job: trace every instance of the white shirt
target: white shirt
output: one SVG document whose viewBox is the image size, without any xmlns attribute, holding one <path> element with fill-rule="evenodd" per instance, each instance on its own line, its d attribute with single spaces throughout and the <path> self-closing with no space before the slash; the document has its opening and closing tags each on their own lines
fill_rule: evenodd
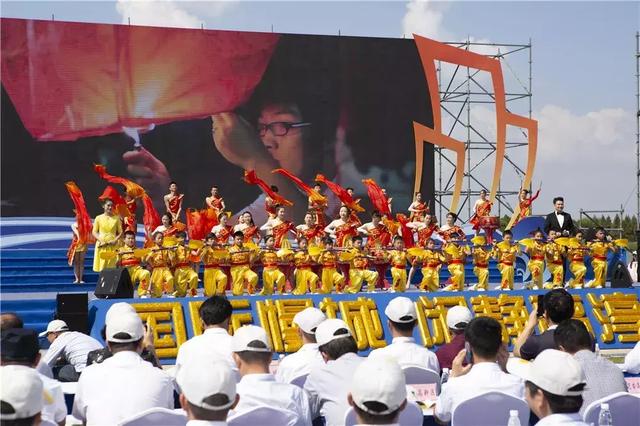
<svg viewBox="0 0 640 426">
<path fill-rule="evenodd" d="M 556 214 L 556 218 L 559 224 L 559 225 L 561 229 L 564 223 L 564 215 L 556 211 L 555 214 Z"/>
<path fill-rule="evenodd" d="M 297 420 L 295 425 L 302 426 L 307 426 L 311 425 L 311 416 L 309 398 L 303 390 L 297 386 L 285 383 L 276 382 L 275 377 L 271 374 L 249 374 L 242 377 L 238 383 L 236 388 L 237 392 L 240 396 L 240 400 L 234 410 L 234 415 L 242 413 L 259 406 L 267 406 L 279 409 L 285 409 L 297 414 Z"/>
<path fill-rule="evenodd" d="M 231 344 L 232 337 L 228 334 L 227 330 L 217 327 L 204 329 L 203 334 L 193 337 L 182 344 L 179 348 L 178 354 L 176 358 L 176 369 L 183 365 L 187 365 L 192 357 L 196 357 L 201 360 L 205 352 L 209 357 L 218 358 L 225 360 L 233 371 L 237 372 L 237 367 L 232 357 Z"/>
<path fill-rule="evenodd" d="M 275 377 L 277 381 L 284 383 L 291 383 L 292 380 L 298 377 L 309 374 L 313 368 L 321 366 L 324 362 L 322 356 L 319 351 L 317 343 L 306 343 L 298 351 L 287 356 L 280 360 Z"/>
<path fill-rule="evenodd" d="M 350 391 L 352 378 L 356 368 L 364 359 L 353 353 L 346 353 L 336 360 L 332 360 L 311 371 L 303 388 L 310 394 L 312 420 L 320 416 L 324 416 L 327 426 L 336 426 L 344 424 L 344 418 L 345 414 L 350 407 L 347 401 L 347 395 Z"/>
<path fill-rule="evenodd" d="M 543 418 L 535 426 L 553 426 L 557 425 L 574 426 L 589 426 L 582 419 L 579 413 L 573 413 L 569 414 L 553 414 Z"/>
<path fill-rule="evenodd" d="M 226 426 L 229 424 L 225 421 L 219 421 L 197 420 L 189 420 L 186 424 L 186 426 Z"/>
<path fill-rule="evenodd" d="M 43 361 L 51 367 L 55 365 L 56 361 L 61 357 L 65 359 L 67 363 L 71 364 L 77 372 L 81 372 L 86 367 L 87 357 L 88 353 L 94 350 L 104 348 L 97 340 L 92 337 L 82 333 L 74 331 L 68 331 L 60 334 L 54 341 L 44 356 Z"/>
<path fill-rule="evenodd" d="M 73 416 L 86 422 L 87 425 L 111 425 L 116 424 L 129 417 L 148 409 L 158 407 L 173 409 L 174 404 L 173 395 L 174 388 L 171 377 L 158 368 L 153 367 L 151 363 L 145 361 L 134 351 L 122 351 L 115 354 L 101 363 L 88 366 L 81 375 L 78 384 L 73 407 Z"/>
<path fill-rule="evenodd" d="M 640 342 L 638 342 L 630 352 L 625 356 L 625 360 L 622 369 L 628 373 L 633 374 L 640 374 Z"/>
<path fill-rule="evenodd" d="M 426 348 L 415 343 L 415 339 L 411 337 L 395 337 L 390 345 L 385 347 L 373 350 L 369 355 L 370 360 L 379 357 L 385 357 L 394 359 L 401 367 L 416 366 L 429 369 L 439 373 L 440 368 L 437 356 Z"/>
<path fill-rule="evenodd" d="M 497 363 L 491 362 L 482 362 L 473 365 L 468 373 L 461 376 L 450 378 L 442 387 L 441 393 L 438 397 L 435 408 L 434 414 L 439 420 L 447 422 L 451 420 L 452 413 L 458 405 L 462 402 L 484 393 L 492 391 L 499 391 L 519 398 L 524 399 L 524 383 L 520 378 L 506 373 L 502 371 Z"/>
</svg>

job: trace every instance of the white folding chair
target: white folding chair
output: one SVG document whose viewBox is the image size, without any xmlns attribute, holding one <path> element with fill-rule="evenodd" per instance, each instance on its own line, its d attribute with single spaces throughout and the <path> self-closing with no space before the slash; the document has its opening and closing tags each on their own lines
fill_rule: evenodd
<svg viewBox="0 0 640 426">
<path fill-rule="evenodd" d="M 279 409 L 267 406 L 259 406 L 250 410 L 240 413 L 228 418 L 227 422 L 229 426 L 253 426 L 257 425 L 272 426 L 293 426 L 297 424 L 299 419 L 297 413 L 284 409 Z"/>
<path fill-rule="evenodd" d="M 146 410 L 120 422 L 119 426 L 150 426 L 154 425 L 175 426 L 185 426 L 188 420 L 186 414 L 183 412 L 177 411 L 170 409 L 158 407 Z"/>
<path fill-rule="evenodd" d="M 401 411 L 399 416 L 398 423 L 401 426 L 410 426 L 421 425 L 423 422 L 423 413 L 420 407 L 414 402 L 408 401 L 405 409 Z M 353 407 L 350 407 L 348 411 L 345 414 L 345 426 L 351 426 L 356 425 L 357 418 Z"/>
<path fill-rule="evenodd" d="M 598 419 L 600 411 L 600 405 L 608 402 L 613 422 L 617 426 L 637 426 L 640 418 L 640 396 L 624 392 L 619 392 L 593 402 L 586 408 L 583 416 L 586 423 L 598 424 Z"/>
<path fill-rule="evenodd" d="M 298 387 L 303 388 L 308 376 L 308 374 L 303 374 L 292 379 L 289 383 Z"/>
<path fill-rule="evenodd" d="M 401 369 L 404 373 L 406 381 L 406 384 L 410 385 L 413 384 L 436 384 L 436 394 L 439 395 L 441 387 L 441 380 L 440 375 L 436 372 L 432 370 L 425 368 L 417 366 L 406 366 Z"/>
<path fill-rule="evenodd" d="M 510 410 L 517 410 L 519 413 L 519 417 L 521 425 L 529 425 L 530 410 L 526 402 L 519 398 L 501 392 L 491 391 L 477 396 L 461 403 L 455 408 L 452 414 L 451 426 L 492 426 L 506 424 L 509 418 Z"/>
</svg>

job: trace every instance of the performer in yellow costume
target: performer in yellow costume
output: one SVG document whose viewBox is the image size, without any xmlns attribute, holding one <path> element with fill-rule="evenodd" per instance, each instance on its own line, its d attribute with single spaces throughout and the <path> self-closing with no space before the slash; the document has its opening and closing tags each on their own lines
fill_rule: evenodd
<svg viewBox="0 0 640 426">
<path fill-rule="evenodd" d="M 486 238 L 483 236 L 476 236 L 470 240 L 475 245 L 471 252 L 474 267 L 473 271 L 478 280 L 478 283 L 473 285 L 470 289 L 473 290 L 486 291 L 488 288 L 488 284 L 489 272 L 488 265 L 491 255 L 491 251 L 486 249 Z"/>
<path fill-rule="evenodd" d="M 185 245 L 186 232 L 182 231 L 176 232 L 177 246 L 174 253 L 174 281 L 177 297 L 185 297 L 187 294 L 192 297 L 197 295 L 198 275 L 191 266 L 191 249 Z"/>
<path fill-rule="evenodd" d="M 174 288 L 174 278 L 170 268 L 173 262 L 172 248 L 163 247 L 164 234 L 159 231 L 153 234 L 154 245 L 145 258 L 145 262 L 153 269 L 150 277 L 151 285 L 151 293 L 152 297 L 160 297 L 164 294 L 168 297 L 175 297 Z"/>
<path fill-rule="evenodd" d="M 465 277 L 465 265 L 466 257 L 471 254 L 469 247 L 460 245 L 460 234 L 452 234 L 449 241 L 443 247 L 443 251 L 445 255 L 445 259 L 448 265 L 448 269 L 450 276 L 451 283 L 444 288 L 443 291 L 461 291 L 464 289 Z"/>
<path fill-rule="evenodd" d="M 262 279 L 263 283 L 263 288 L 260 295 L 270 295 L 274 293 L 274 287 L 279 294 L 284 293 L 286 278 L 283 272 L 279 270 L 278 265 L 279 258 L 275 246 L 275 237 L 271 235 L 265 239 L 265 246 L 260 255 L 260 259 L 263 265 Z"/>
<path fill-rule="evenodd" d="M 298 295 L 306 294 L 310 289 L 311 293 L 316 293 L 319 279 L 318 275 L 312 271 L 313 260 L 307 249 L 308 240 L 304 237 L 299 237 L 298 242 L 298 249 L 294 255 L 294 260 L 295 268 L 294 275 L 296 285 L 291 294 Z"/>
<path fill-rule="evenodd" d="M 141 258 L 136 256 L 135 252 L 137 248 L 135 239 L 136 235 L 133 231 L 124 231 L 124 246 L 118 250 L 118 263 L 120 267 L 126 267 L 130 276 L 132 284 L 134 285 L 138 282 L 138 293 L 139 297 L 144 298 L 150 297 L 150 293 L 149 288 L 151 273 L 141 266 Z"/>
<path fill-rule="evenodd" d="M 258 281 L 258 275 L 250 268 L 254 255 L 251 249 L 244 246 L 244 235 L 241 231 L 237 231 L 233 235 L 234 244 L 229 249 L 230 261 L 231 267 L 230 271 L 232 280 L 232 291 L 233 295 L 243 295 L 245 288 L 245 281 L 247 293 L 254 294 Z"/>
<path fill-rule="evenodd" d="M 94 256 L 93 269 L 96 272 L 100 272 L 104 269 L 109 268 L 115 268 L 118 256 L 105 257 L 101 256 L 104 251 L 113 251 L 114 253 L 117 248 L 118 241 L 121 237 L 123 232 L 121 217 L 114 212 L 114 205 L 113 201 L 109 199 L 105 199 L 103 203 L 104 213 L 95 218 L 92 231 L 93 236 L 96 240 Z"/>
<path fill-rule="evenodd" d="M 525 251 L 529 256 L 528 267 L 531 274 L 531 281 L 528 286 L 529 289 L 539 290 L 543 285 L 543 277 L 545 266 L 546 243 L 544 241 L 544 235 L 542 230 L 538 229 L 534 232 L 532 241 L 525 247 Z"/>
<path fill-rule="evenodd" d="M 353 247 L 346 253 L 352 256 L 349 272 L 349 284 L 345 287 L 345 292 L 350 293 L 357 293 L 361 291 L 363 280 L 367 285 L 367 291 L 372 293 L 375 289 L 375 286 L 378 279 L 378 272 L 366 269 L 368 268 L 368 258 L 367 254 L 363 249 L 363 240 L 361 236 L 355 236 L 352 240 Z"/>
<path fill-rule="evenodd" d="M 406 251 L 404 249 L 404 243 L 402 237 L 396 235 L 393 240 L 393 249 L 388 252 L 388 257 L 391 264 L 391 271 L 392 281 L 391 292 L 403 292 L 406 290 L 407 282 L 407 272 L 406 268 L 408 259 Z"/>
<path fill-rule="evenodd" d="M 345 280 L 344 276 L 337 271 L 337 262 L 338 260 L 333 245 L 333 240 L 329 237 L 324 237 L 323 242 L 325 247 L 318 256 L 317 261 L 321 266 L 321 286 L 319 293 L 327 294 L 332 292 L 334 285 L 338 293 L 341 289 L 342 284 L 343 285 Z"/>
<path fill-rule="evenodd" d="M 513 236 L 511 230 L 505 230 L 503 233 L 503 241 L 495 245 L 492 255 L 498 260 L 498 268 L 501 274 L 501 284 L 494 289 L 498 290 L 513 290 L 515 265 L 516 256 L 520 253 L 519 245 L 513 243 Z"/>
<path fill-rule="evenodd" d="M 585 288 L 601 288 L 605 286 L 607 274 L 607 253 L 609 250 L 613 251 L 617 251 L 616 246 L 607 240 L 604 228 L 598 227 L 596 230 L 596 239 L 588 244 L 590 250 L 590 254 L 592 258 L 592 265 L 594 273 L 594 279 L 585 284 Z"/>
<path fill-rule="evenodd" d="M 569 269 L 573 276 L 567 284 L 572 288 L 578 289 L 584 287 L 584 280 L 587 269 L 584 262 L 584 258 L 585 252 L 589 249 L 584 244 L 582 231 L 577 231 L 567 250 L 567 257 L 569 261 Z"/>
<path fill-rule="evenodd" d="M 445 259 L 441 251 L 435 249 L 435 242 L 433 239 L 429 239 L 426 244 L 425 254 L 416 260 L 422 263 L 422 272 L 423 278 L 419 286 L 420 289 L 424 291 L 438 291 L 440 286 L 439 274 L 441 266 Z"/>
<path fill-rule="evenodd" d="M 220 266 L 229 261 L 229 253 L 223 248 L 213 248 L 216 238 L 215 234 L 211 233 L 206 237 L 204 246 L 200 249 L 198 253 L 204 266 L 203 282 L 204 294 L 207 298 L 214 295 L 224 295 L 227 286 L 228 278 Z"/>
<path fill-rule="evenodd" d="M 551 274 L 551 281 L 545 283 L 543 287 L 546 289 L 560 288 L 564 286 L 564 265 L 563 256 L 565 248 L 557 243 L 555 240 L 561 234 L 551 230 L 549 232 L 549 241 L 546 246 L 546 254 L 547 268 Z"/>
</svg>

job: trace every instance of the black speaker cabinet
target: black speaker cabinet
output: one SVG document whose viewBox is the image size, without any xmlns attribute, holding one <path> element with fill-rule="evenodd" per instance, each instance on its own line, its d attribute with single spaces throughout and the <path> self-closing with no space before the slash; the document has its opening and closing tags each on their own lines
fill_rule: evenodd
<svg viewBox="0 0 640 426">
<path fill-rule="evenodd" d="M 113 269 L 106 269 L 101 272 L 95 290 L 95 296 L 98 298 L 110 299 L 133 298 L 133 287 L 130 276 L 126 268 L 115 268 Z"/>
<path fill-rule="evenodd" d="M 613 265 L 611 272 L 610 279 L 612 288 L 627 288 L 631 287 L 633 282 L 626 265 L 623 262 L 619 261 Z"/>
<path fill-rule="evenodd" d="M 88 295 L 85 293 L 58 293 L 56 297 L 57 306 L 56 309 L 56 318 L 66 322 L 70 330 L 88 334 Z"/>
</svg>

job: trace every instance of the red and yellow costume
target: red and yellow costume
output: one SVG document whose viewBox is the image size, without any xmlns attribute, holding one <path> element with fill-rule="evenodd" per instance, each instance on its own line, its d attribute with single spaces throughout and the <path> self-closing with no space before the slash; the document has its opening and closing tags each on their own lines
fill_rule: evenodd
<svg viewBox="0 0 640 426">
<path fill-rule="evenodd" d="M 228 225 L 224 226 L 218 225 L 212 229 L 215 236 L 215 243 L 219 245 L 227 245 L 233 233 L 232 227 Z"/>
<path fill-rule="evenodd" d="M 316 244 L 324 236 L 324 232 L 323 227 L 318 225 L 314 225 L 310 227 L 303 224 L 296 227 L 296 237 L 299 241 L 301 238 L 305 238 L 310 244 Z"/>
<path fill-rule="evenodd" d="M 118 250 L 118 264 L 122 267 L 127 268 L 129 274 L 133 285 L 139 282 L 138 291 L 138 295 L 141 296 L 150 296 L 149 287 L 151 273 L 141 266 L 141 259 L 135 256 L 134 251 L 135 247 L 129 247 L 125 246 Z"/>
<path fill-rule="evenodd" d="M 547 289 L 558 288 L 563 287 L 564 283 L 564 265 L 563 258 L 564 248 L 552 240 L 550 240 L 546 245 L 546 256 L 547 268 L 553 277 L 550 282 L 545 283 L 543 287 Z"/>
<path fill-rule="evenodd" d="M 183 200 L 184 194 L 177 194 L 167 199 L 168 209 L 171 214 L 174 221 L 178 221 L 178 214 L 181 209 Z"/>
<path fill-rule="evenodd" d="M 145 261 L 152 269 L 150 280 L 151 282 L 151 293 L 152 297 L 160 297 L 164 294 L 168 295 L 175 296 L 174 289 L 174 278 L 170 268 L 173 262 L 173 255 L 170 250 L 154 245 L 151 252 L 146 256 Z"/>
<path fill-rule="evenodd" d="M 407 282 L 407 272 L 406 268 L 408 259 L 407 254 L 404 250 L 394 250 L 389 250 L 388 255 L 391 265 L 392 287 L 392 291 L 403 292 L 406 290 Z"/>
<path fill-rule="evenodd" d="M 137 223 L 136 219 L 137 203 L 135 199 L 131 199 L 133 200 L 126 201 L 126 205 L 128 212 L 129 210 L 129 215 L 123 218 L 123 225 L 124 231 L 131 231 L 135 233 L 137 232 Z"/>
<path fill-rule="evenodd" d="M 580 244 L 576 247 L 568 247 L 567 252 L 567 256 L 569 263 L 569 269 L 573 276 L 568 283 L 571 288 L 582 288 L 584 285 L 584 280 L 587 269 L 584 262 L 585 246 Z"/>
<path fill-rule="evenodd" d="M 465 277 L 465 266 L 466 256 L 470 254 L 469 246 L 461 246 L 455 242 L 446 243 L 443 249 L 448 267 L 447 268 L 450 274 L 451 284 L 445 287 L 443 290 L 448 291 L 461 291 L 464 289 Z"/>
<path fill-rule="evenodd" d="M 269 220 L 270 219 L 272 219 L 276 217 L 276 208 L 277 204 L 274 200 L 267 196 L 265 199 L 265 211 L 267 212 Z"/>
<path fill-rule="evenodd" d="M 276 289 L 277 293 L 282 294 L 284 293 L 286 278 L 283 272 L 278 267 L 279 257 L 275 250 L 270 249 L 266 249 L 261 252 L 260 259 L 263 265 L 262 279 L 263 281 L 263 288 L 260 295 L 270 295 L 274 293 L 274 288 Z"/>
<path fill-rule="evenodd" d="M 375 247 L 383 247 L 388 246 L 391 240 L 391 234 L 388 228 L 384 224 L 380 223 L 377 226 L 367 229 L 367 239 L 365 247 L 368 249 Z"/>
<path fill-rule="evenodd" d="M 349 272 L 349 283 L 345 289 L 345 293 L 357 293 L 361 291 L 363 280 L 367 285 L 367 291 L 374 291 L 376 283 L 378 279 L 378 272 L 369 270 L 367 269 L 369 264 L 367 256 L 365 252 L 354 247 L 348 252 L 354 255 L 353 259 L 351 261 Z"/>
<path fill-rule="evenodd" d="M 316 219 L 316 224 L 324 228 L 326 225 L 326 217 L 324 212 L 327 206 L 326 199 L 325 201 L 321 200 L 316 200 L 313 196 L 308 197 L 309 209 L 314 215 Z"/>
<path fill-rule="evenodd" d="M 291 231 L 295 231 L 295 228 L 292 222 L 288 221 L 281 221 L 276 225 L 271 226 L 271 232 L 275 240 L 274 246 L 278 249 L 282 247 L 283 240 L 287 238 L 287 234 Z"/>
<path fill-rule="evenodd" d="M 216 212 L 216 216 L 223 211 L 224 201 L 221 196 L 212 196 L 210 199 L 209 208 L 213 208 Z"/>
<path fill-rule="evenodd" d="M 439 274 L 442 264 L 445 260 L 445 257 L 438 251 L 429 249 L 425 249 L 425 254 L 416 259 L 416 262 L 422 263 L 422 272 L 423 278 L 419 285 L 419 288 L 424 291 L 437 291 L 440 287 L 440 281 Z"/>
<path fill-rule="evenodd" d="M 454 238 L 458 238 L 463 239 L 466 237 L 464 231 L 458 226 L 455 225 L 448 228 L 440 228 L 438 232 L 445 241 L 448 242 Z"/>
<path fill-rule="evenodd" d="M 475 231 L 480 229 L 480 218 L 483 217 L 490 216 L 491 208 L 492 206 L 492 202 L 488 200 L 478 200 L 478 202 L 475 206 L 475 211 L 473 216 L 469 219 L 469 223 L 472 224 L 472 227 Z"/>
<path fill-rule="evenodd" d="M 68 265 L 71 266 L 73 265 L 73 261 L 76 253 L 82 253 L 87 252 L 88 247 L 86 243 L 81 243 L 75 233 L 73 233 L 72 240 L 67 252 Z"/>
<path fill-rule="evenodd" d="M 605 286 L 607 274 L 607 254 L 609 250 L 614 251 L 616 250 L 615 246 L 611 243 L 607 241 L 602 241 L 597 240 L 587 244 L 587 246 L 590 250 L 592 261 L 591 263 L 594 271 L 594 279 L 588 282 L 585 286 L 587 288 L 601 288 Z"/>
<path fill-rule="evenodd" d="M 198 275 L 191 266 L 191 250 L 183 244 L 179 244 L 176 248 L 174 254 L 174 280 L 176 296 L 183 297 L 187 295 L 192 296 L 197 296 Z"/>
<path fill-rule="evenodd" d="M 412 211 L 410 211 L 410 220 L 412 221 L 429 213 L 430 210 L 426 202 L 419 201 L 414 201 L 410 207 Z"/>
<path fill-rule="evenodd" d="M 221 267 L 223 263 L 228 262 L 229 258 L 229 254 L 226 250 L 216 249 L 205 245 L 200 252 L 200 258 L 204 265 L 203 284 L 205 297 L 209 297 L 215 295 L 224 295 L 227 286 L 228 278 Z"/>
<path fill-rule="evenodd" d="M 536 193 L 532 196 L 519 201 L 520 210 L 517 222 L 531 215 L 531 207 L 533 202 L 539 196 L 540 190 L 539 188 Z"/>
<path fill-rule="evenodd" d="M 516 257 L 520 251 L 518 244 L 510 244 L 505 241 L 503 241 L 495 245 L 493 252 L 493 256 L 498 262 L 498 269 L 501 274 L 501 284 L 499 288 L 503 290 L 513 290 L 514 281 L 515 263 Z"/>
<path fill-rule="evenodd" d="M 427 248 L 426 247 L 434 232 L 438 232 L 438 227 L 436 223 L 432 223 L 422 228 L 417 231 L 417 247 Z"/>
<path fill-rule="evenodd" d="M 546 244 L 543 242 L 535 239 L 533 245 L 527 249 L 527 252 L 530 257 L 528 264 L 532 279 L 531 278 L 530 288 L 535 289 L 540 289 L 543 285 L 543 276 L 545 268 L 545 264 Z"/>
<path fill-rule="evenodd" d="M 347 222 L 337 226 L 335 229 L 335 239 L 337 247 L 344 247 L 349 240 L 353 237 L 357 235 L 357 230 L 358 224 L 350 220 Z"/>
<path fill-rule="evenodd" d="M 488 288 L 489 271 L 488 266 L 491 255 L 491 251 L 486 249 L 482 244 L 473 248 L 471 253 L 473 261 L 474 266 L 473 271 L 477 278 L 478 282 L 475 286 L 475 290 L 487 290 Z"/>
<path fill-rule="evenodd" d="M 323 250 L 319 255 L 317 261 L 321 266 L 321 286 L 318 293 L 326 294 L 331 293 L 335 285 L 336 291 L 340 291 L 341 287 L 345 281 L 345 277 L 337 271 L 338 258 L 333 250 Z"/>
<path fill-rule="evenodd" d="M 316 293 L 319 279 L 318 275 L 312 271 L 313 258 L 306 252 L 308 251 L 300 250 L 295 253 L 294 258 L 295 269 L 294 273 L 295 281 L 295 287 L 291 294 L 298 295 L 306 294 L 310 289 L 311 293 Z"/>
<path fill-rule="evenodd" d="M 257 235 L 259 238 L 259 228 L 256 226 L 249 226 L 242 230 L 245 243 L 254 241 Z"/>
<path fill-rule="evenodd" d="M 247 283 L 247 291 L 250 295 L 254 293 L 258 282 L 258 275 L 250 269 L 253 255 L 249 249 L 235 245 L 234 245 L 229 248 L 230 262 L 231 265 L 230 272 L 232 280 L 232 291 L 233 295 L 240 295 L 244 294 L 245 282 Z"/>
</svg>

